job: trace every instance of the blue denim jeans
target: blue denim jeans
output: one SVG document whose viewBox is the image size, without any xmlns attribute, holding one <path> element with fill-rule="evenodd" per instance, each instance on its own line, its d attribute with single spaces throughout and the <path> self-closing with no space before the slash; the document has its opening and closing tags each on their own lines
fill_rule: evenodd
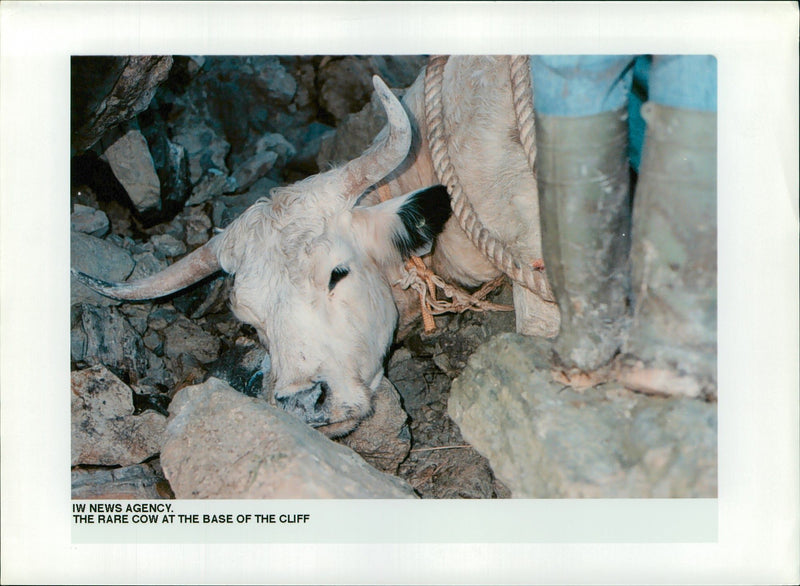
<svg viewBox="0 0 800 586">
<path fill-rule="evenodd" d="M 636 55 L 565 55 L 561 56 L 531 56 L 531 66 L 535 107 L 539 113 L 552 116 L 586 116 L 618 109 L 627 106 L 633 82 Z M 649 85 L 648 100 L 677 108 L 708 111 L 717 111 L 717 66 L 715 57 L 708 55 L 655 55 L 652 60 L 645 82 Z"/>
<path fill-rule="evenodd" d="M 652 56 L 618 55 L 551 55 L 530 57 L 535 109 L 540 114 L 554 116 L 587 116 L 628 107 L 629 117 L 629 156 L 632 167 L 638 171 L 645 131 L 645 125 L 639 111 L 645 100 L 676 108 L 706 111 L 717 111 L 717 59 L 710 55 L 660 55 Z"/>
</svg>

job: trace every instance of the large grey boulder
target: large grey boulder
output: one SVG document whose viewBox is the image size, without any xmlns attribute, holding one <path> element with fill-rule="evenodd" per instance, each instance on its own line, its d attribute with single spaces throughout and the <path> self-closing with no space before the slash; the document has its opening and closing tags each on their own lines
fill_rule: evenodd
<svg viewBox="0 0 800 586">
<path fill-rule="evenodd" d="M 550 342 L 513 334 L 501 334 L 483 345 L 473 356 L 461 376 L 453 382 L 447 411 L 459 426 L 464 437 L 489 460 L 495 473 L 518 498 L 715 497 L 717 493 L 717 417 L 715 404 L 684 398 L 662 398 L 633 393 L 612 382 L 579 392 L 552 380 L 549 364 Z"/>
<path fill-rule="evenodd" d="M 125 466 L 140 463 L 158 453 L 166 424 L 166 417 L 153 411 L 146 411 L 139 415 L 134 415 L 133 391 L 104 366 L 99 365 L 85 370 L 72 372 L 71 377 L 71 453 L 72 465 Z"/>
<path fill-rule="evenodd" d="M 166 439 L 161 452 L 161 462 L 165 475 L 177 498 L 414 498 L 413 490 L 403 481 L 380 472 L 370 466 L 352 450 L 331 441 L 293 416 L 271 406 L 262 399 L 248 397 L 237 392 L 219 379 L 211 378 L 204 383 L 184 388 L 176 394 L 171 404 Z"/>
</svg>

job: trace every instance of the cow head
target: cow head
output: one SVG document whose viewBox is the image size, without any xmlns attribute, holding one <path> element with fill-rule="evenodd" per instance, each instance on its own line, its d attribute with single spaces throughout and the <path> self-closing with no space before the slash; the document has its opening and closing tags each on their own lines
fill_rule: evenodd
<svg viewBox="0 0 800 586">
<path fill-rule="evenodd" d="M 442 186 L 427 188 L 368 208 L 356 205 L 363 192 L 395 169 L 407 157 L 411 140 L 410 122 L 400 103 L 377 76 L 373 83 L 390 121 L 363 156 L 343 166 L 273 191 L 270 197 L 258 201 L 208 243 L 156 275 L 130 283 L 106 283 L 73 270 L 79 280 L 107 296 L 125 300 L 153 299 L 174 293 L 221 269 L 235 276 L 230 304 L 237 318 L 254 326 L 271 355 L 271 400 L 333 438 L 350 432 L 371 413 L 373 396 L 383 376 L 383 361 L 393 336 L 398 316 L 387 274 L 411 254 L 426 254 L 450 214 L 448 194 Z"/>
</svg>

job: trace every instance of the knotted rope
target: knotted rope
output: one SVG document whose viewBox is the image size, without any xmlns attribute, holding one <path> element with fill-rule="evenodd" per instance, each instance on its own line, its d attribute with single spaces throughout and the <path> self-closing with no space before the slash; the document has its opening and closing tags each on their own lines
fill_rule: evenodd
<svg viewBox="0 0 800 586">
<path fill-rule="evenodd" d="M 425 111 L 428 142 L 438 180 L 447 188 L 451 198 L 451 207 L 460 226 L 472 243 L 492 264 L 515 281 L 546 299 L 552 299 L 552 294 L 543 272 L 544 263 L 541 258 L 529 264 L 519 261 L 510 249 L 489 232 L 479 219 L 457 175 L 449 156 L 445 134 L 442 97 L 444 69 L 449 56 L 432 56 L 428 63 L 425 79 Z M 510 67 L 510 74 L 513 104 L 521 140 L 531 172 L 535 175 L 535 132 L 531 83 L 528 56 L 512 56 Z"/>
<path fill-rule="evenodd" d="M 494 303 L 484 300 L 487 295 L 502 284 L 505 279 L 504 274 L 486 283 L 478 290 L 472 294 L 454 285 L 448 283 L 429 269 L 419 257 L 413 257 L 407 261 L 405 268 L 407 272 L 406 277 L 398 283 L 403 289 L 412 288 L 418 292 L 422 308 L 424 331 L 429 334 L 437 329 L 432 316 L 447 313 L 462 313 L 468 310 L 477 311 L 512 311 L 514 307 Z M 441 289 L 443 293 L 450 301 L 437 299 L 437 288 Z"/>
</svg>

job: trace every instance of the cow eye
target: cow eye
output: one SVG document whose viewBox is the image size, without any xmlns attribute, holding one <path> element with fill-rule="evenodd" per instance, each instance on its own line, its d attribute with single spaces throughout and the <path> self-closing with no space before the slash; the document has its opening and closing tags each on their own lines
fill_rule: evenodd
<svg viewBox="0 0 800 586">
<path fill-rule="evenodd" d="M 339 281 L 343 279 L 348 275 L 350 271 L 348 267 L 342 266 L 336 266 L 331 272 L 328 288 L 329 291 L 332 291 Z"/>
</svg>

